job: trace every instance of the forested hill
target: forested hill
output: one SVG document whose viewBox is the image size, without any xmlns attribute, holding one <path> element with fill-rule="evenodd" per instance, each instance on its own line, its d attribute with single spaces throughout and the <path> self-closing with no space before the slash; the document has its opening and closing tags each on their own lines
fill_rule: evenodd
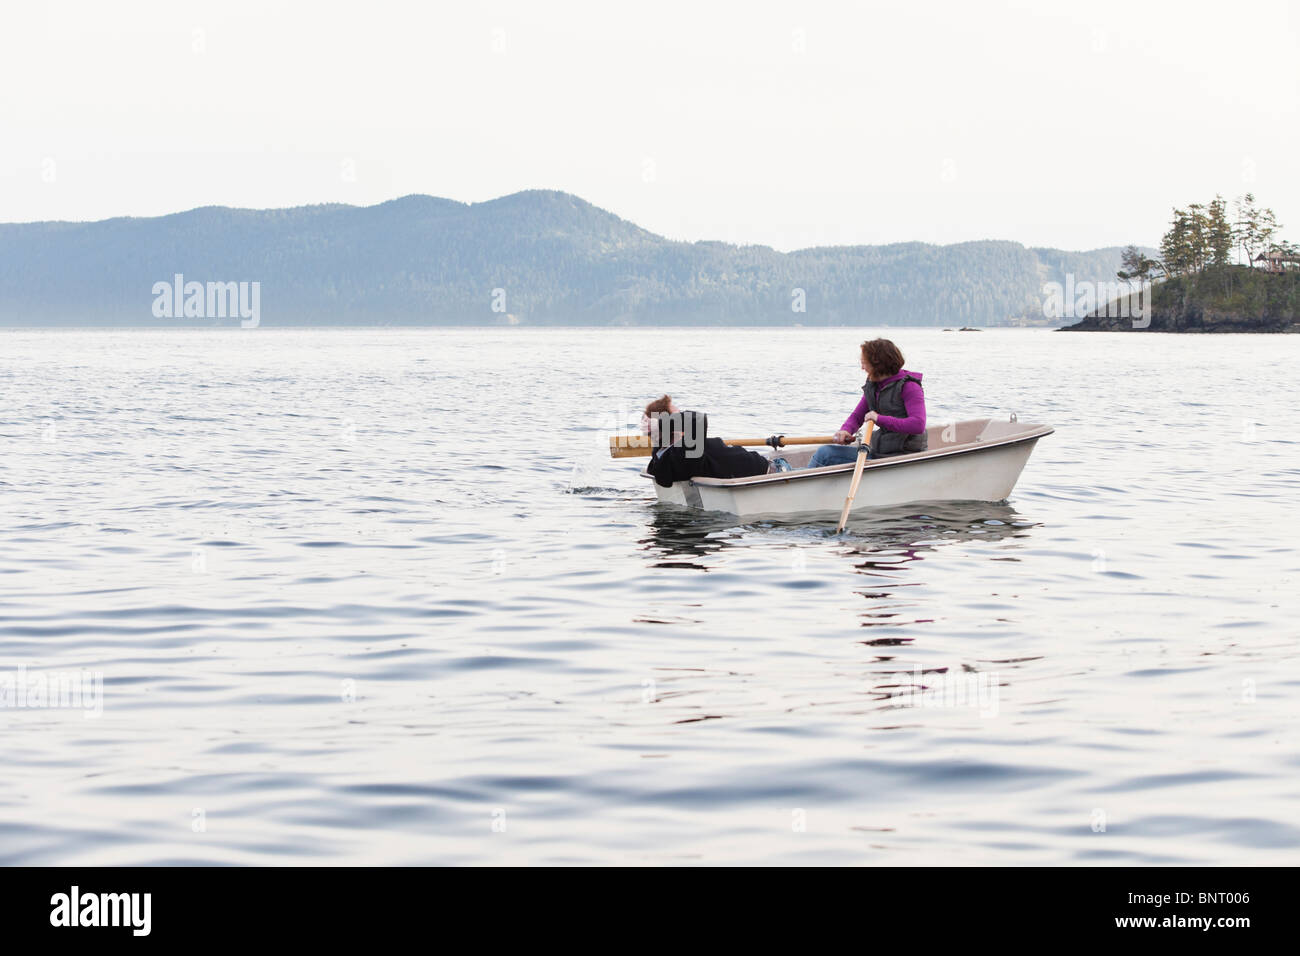
<svg viewBox="0 0 1300 956">
<path fill-rule="evenodd" d="M 1081 252 L 1028 248 L 1012 241 L 981 241 L 939 246 L 913 242 L 883 246 L 819 247 L 782 254 L 768 247 L 667 240 L 564 192 L 528 191 L 473 205 L 418 194 L 369 207 L 327 205 L 271 210 L 206 207 L 164 217 L 0 225 L 0 325 L 231 325 L 239 318 L 156 317 L 154 287 L 182 273 L 185 282 L 259 282 L 261 324 L 547 324 L 1000 325 L 1015 316 L 1041 317 L 1044 284 L 1073 273 L 1076 281 L 1112 282 L 1120 262 L 1120 247 Z"/>
<path fill-rule="evenodd" d="M 1131 304 L 1128 311 L 1121 310 L 1118 303 L 1111 303 L 1076 324 L 1065 327 L 1062 331 L 1245 332 L 1300 332 L 1300 270 L 1274 274 L 1245 265 L 1216 265 L 1195 273 L 1171 277 L 1152 286 L 1149 315 L 1135 323 Z"/>
</svg>

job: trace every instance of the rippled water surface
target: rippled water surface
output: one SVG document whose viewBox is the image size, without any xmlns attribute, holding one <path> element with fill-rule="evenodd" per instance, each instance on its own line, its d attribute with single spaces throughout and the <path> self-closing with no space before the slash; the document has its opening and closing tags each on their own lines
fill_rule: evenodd
<svg viewBox="0 0 1300 956">
<path fill-rule="evenodd" d="M 603 441 L 662 390 L 708 413 L 715 434 L 828 433 L 857 401 L 856 330 L 233 330 L 0 332 L 0 659 L 11 693 L 34 675 L 103 674 L 102 716 L 7 701 L 0 797 L 0 859 L 11 864 L 223 863 L 1294 863 L 1300 855 L 1296 537 L 1300 527 L 1300 336 L 1187 336 L 892 330 L 913 369 L 924 371 L 932 422 L 996 414 L 1050 424 L 1009 503 L 925 505 L 861 517 L 839 538 L 830 525 L 746 524 L 659 507 L 634 462 L 609 460 Z"/>
</svg>

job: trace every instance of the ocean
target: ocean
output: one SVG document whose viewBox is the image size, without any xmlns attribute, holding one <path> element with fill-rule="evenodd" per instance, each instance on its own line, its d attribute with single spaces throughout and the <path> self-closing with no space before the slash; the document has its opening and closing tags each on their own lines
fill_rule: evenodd
<svg viewBox="0 0 1300 956">
<path fill-rule="evenodd" d="M 0 330 L 0 705 L 7 773 L 0 778 L 0 861 L 10 864 L 1285 864 L 1300 855 L 1298 535 L 1300 531 L 1300 336 L 835 329 L 276 329 Z M 830 523 L 747 522 L 659 506 L 636 460 L 611 460 L 606 437 L 635 427 L 645 401 L 669 391 L 681 407 L 708 411 L 711 435 L 828 434 L 861 394 L 856 343 L 879 333 L 895 339 L 925 383 L 930 422 L 1005 415 L 1050 425 L 1007 503 L 927 503 L 858 516 L 840 537 Z"/>
</svg>

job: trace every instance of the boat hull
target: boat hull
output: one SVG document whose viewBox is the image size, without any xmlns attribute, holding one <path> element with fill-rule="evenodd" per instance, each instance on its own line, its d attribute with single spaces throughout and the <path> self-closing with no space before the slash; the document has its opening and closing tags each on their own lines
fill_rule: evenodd
<svg viewBox="0 0 1300 956">
<path fill-rule="evenodd" d="M 931 428 L 929 451 L 867 462 L 853 506 L 853 512 L 920 502 L 965 500 L 995 502 L 1009 498 L 1038 440 L 1053 431 L 1050 427 L 980 419 Z M 840 514 L 847 496 L 853 469 L 852 464 L 739 479 L 698 478 L 666 487 L 655 485 L 661 503 L 732 514 L 742 519 Z M 812 454 L 812 450 L 785 454 L 794 464 L 804 464 Z"/>
</svg>

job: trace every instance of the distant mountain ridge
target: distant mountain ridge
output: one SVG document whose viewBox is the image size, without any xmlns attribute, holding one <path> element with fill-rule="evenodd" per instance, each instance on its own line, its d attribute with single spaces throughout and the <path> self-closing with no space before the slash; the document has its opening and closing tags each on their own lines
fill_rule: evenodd
<svg viewBox="0 0 1300 956">
<path fill-rule="evenodd" d="M 1072 252 L 994 240 L 937 246 L 915 241 L 881 246 L 818 247 L 782 253 L 768 247 L 668 240 L 563 191 L 530 190 L 474 204 L 416 194 L 367 207 L 333 204 L 266 210 L 205 207 L 154 218 L 119 218 L 87 223 L 51 222 L 0 225 L 0 325 L 236 325 L 238 317 L 154 315 L 154 286 L 181 274 L 187 282 L 260 282 L 262 325 L 419 324 L 627 325 L 1001 325 L 1018 316 L 1041 317 L 1044 284 L 1073 273 L 1076 280 L 1113 281 L 1120 262 L 1121 247 Z"/>
</svg>

